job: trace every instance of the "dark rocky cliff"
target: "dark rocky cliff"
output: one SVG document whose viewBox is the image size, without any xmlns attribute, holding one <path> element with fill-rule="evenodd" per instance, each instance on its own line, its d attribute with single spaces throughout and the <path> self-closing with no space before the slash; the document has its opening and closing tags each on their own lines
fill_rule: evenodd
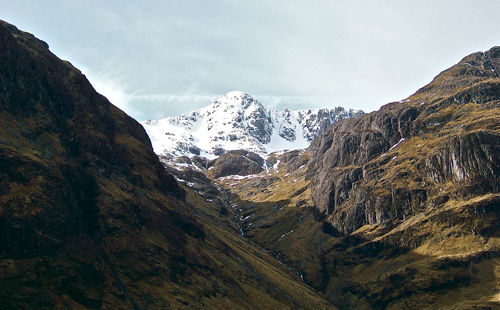
<svg viewBox="0 0 500 310">
<path fill-rule="evenodd" d="M 164 169 L 153 152 L 146 134 L 141 126 L 94 91 L 84 76 L 67 62 L 63 62 L 49 52 L 45 43 L 3 22 L 0 25 L 0 185 L 0 250 L 2 271 L 1 303 L 7 307 L 49 307 L 67 297 L 70 307 L 79 304 L 90 308 L 103 306 L 103 301 L 120 304 L 136 303 L 125 286 L 123 263 L 129 259 L 138 261 L 129 272 L 149 272 L 155 267 L 146 265 L 151 258 L 139 260 L 141 247 L 151 245 L 148 235 L 156 235 L 163 239 L 162 247 L 176 249 L 164 257 L 170 264 L 181 257 L 188 236 L 203 238 L 204 233 L 200 225 L 172 208 L 182 206 L 174 201 L 183 198 L 184 192 Z M 175 271 L 163 265 L 164 272 L 175 278 Z M 147 227 L 141 233 L 139 227 Z"/>
<path fill-rule="evenodd" d="M 313 159 L 308 171 L 313 199 L 318 209 L 327 213 L 334 227 L 344 233 L 350 233 L 364 225 L 402 220 L 428 205 L 443 203 L 454 197 L 470 198 L 487 193 L 498 193 L 500 186 L 500 80 L 496 72 L 500 72 L 500 47 L 495 47 L 484 53 L 476 53 L 466 57 L 456 65 L 438 75 L 432 82 L 401 102 L 388 104 L 379 110 L 358 119 L 349 119 L 335 124 L 313 142 L 310 148 Z"/>
<path fill-rule="evenodd" d="M 212 173 L 214 178 L 216 178 L 233 175 L 238 175 L 242 176 L 254 174 L 258 173 L 264 170 L 265 160 L 257 154 L 249 151 L 241 150 L 235 150 L 233 151 L 229 151 L 219 157 L 213 161 L 213 169 Z"/>
</svg>

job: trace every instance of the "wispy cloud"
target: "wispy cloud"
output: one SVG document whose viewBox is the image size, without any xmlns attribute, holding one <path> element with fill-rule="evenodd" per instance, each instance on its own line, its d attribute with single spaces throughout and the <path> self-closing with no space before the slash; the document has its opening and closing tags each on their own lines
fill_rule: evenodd
<svg viewBox="0 0 500 310">
<path fill-rule="evenodd" d="M 92 77 L 88 77 L 92 85 L 96 91 L 103 95 L 112 103 L 119 108 L 125 112 L 129 114 L 134 114 L 134 108 L 130 103 L 132 99 L 133 99 L 131 95 L 126 93 L 124 89 L 119 82 L 109 77 L 101 76 L 96 76 Z"/>
<path fill-rule="evenodd" d="M 148 95 L 128 95 L 133 100 L 143 101 L 160 102 L 190 102 L 194 101 L 197 102 L 202 101 L 209 102 L 215 100 L 219 95 L 205 95 L 187 94 L 183 95 L 165 94 L 150 94 Z"/>
<path fill-rule="evenodd" d="M 150 119 L 159 119 L 170 116 L 174 116 L 201 108 L 210 104 L 218 98 L 224 95 L 224 93 L 214 94 L 140 94 L 128 93 L 122 85 L 120 81 L 111 77 L 102 75 L 98 75 L 89 77 L 93 86 L 98 92 L 107 97 L 110 102 L 121 109 L 125 112 L 139 121 Z M 267 106 L 273 107 L 277 109 L 302 109 L 331 107 L 342 106 L 348 108 L 358 108 L 362 106 L 358 97 L 344 97 L 318 96 L 298 96 L 254 94 L 249 94 Z"/>
<path fill-rule="evenodd" d="M 236 89 L 247 92 L 269 105 L 294 109 L 342 106 L 371 111 L 388 102 L 402 99 L 428 82 L 439 72 L 455 63 L 468 53 L 487 49 L 499 43 L 497 32 L 488 30 L 500 28 L 496 12 L 500 11 L 500 1 L 487 1 L 488 5 L 478 6 L 469 1 L 457 0 L 399 2 L 395 1 L 372 2 L 368 1 L 242 1 L 215 0 L 211 1 L 150 1 L 146 4 L 135 1 L 46 1 L 42 3 L 25 0 L 3 2 L 0 18 L 15 24 L 48 42 L 53 52 L 82 68 L 98 91 L 108 97 L 110 101 L 138 120 L 176 115 L 205 106 L 226 92 Z M 458 16 L 468 16 L 466 24 Z"/>
</svg>

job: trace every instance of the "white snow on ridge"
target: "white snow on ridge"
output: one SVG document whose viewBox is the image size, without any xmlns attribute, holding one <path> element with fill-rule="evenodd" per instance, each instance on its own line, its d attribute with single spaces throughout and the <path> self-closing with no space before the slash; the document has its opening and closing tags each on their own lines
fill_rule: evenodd
<svg viewBox="0 0 500 310">
<path fill-rule="evenodd" d="M 175 117 L 170 117 L 158 120 L 149 120 L 141 122 L 150 137 L 155 153 L 162 155 L 169 154 L 177 156 L 185 155 L 189 156 L 198 155 L 213 159 L 228 150 L 242 149 L 265 155 L 276 151 L 306 148 L 316 136 L 334 122 L 345 118 L 361 116 L 363 112 L 356 110 L 346 110 L 342 108 L 291 111 L 287 109 L 280 111 L 272 108 L 266 107 L 246 93 L 238 91 L 232 91 L 214 101 L 211 105 L 195 111 Z"/>
</svg>

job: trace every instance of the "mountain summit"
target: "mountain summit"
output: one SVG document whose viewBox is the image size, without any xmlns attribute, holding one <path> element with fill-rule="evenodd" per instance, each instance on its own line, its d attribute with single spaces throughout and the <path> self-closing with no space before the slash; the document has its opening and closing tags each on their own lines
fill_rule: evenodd
<svg viewBox="0 0 500 310">
<path fill-rule="evenodd" d="M 347 110 L 341 107 L 331 109 L 301 110 L 293 111 L 286 109 L 280 111 L 266 106 L 248 94 L 240 91 L 231 91 L 214 101 L 211 105 L 190 113 L 158 120 L 148 120 L 142 123 L 151 138 L 155 152 L 162 155 L 202 155 L 208 157 L 217 156 L 229 150 L 243 149 L 255 152 L 261 155 L 280 150 L 305 148 L 316 136 L 335 122 L 342 119 L 361 116 L 364 112 L 357 110 Z"/>
</svg>

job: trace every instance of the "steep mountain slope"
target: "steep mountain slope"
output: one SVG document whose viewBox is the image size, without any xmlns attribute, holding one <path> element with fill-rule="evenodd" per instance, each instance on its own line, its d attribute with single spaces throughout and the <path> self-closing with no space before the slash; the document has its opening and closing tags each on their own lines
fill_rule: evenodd
<svg viewBox="0 0 500 310">
<path fill-rule="evenodd" d="M 303 284 L 269 255 L 210 218 L 190 204 L 202 200 L 190 190 L 184 190 L 162 167 L 143 128 L 97 93 L 78 70 L 50 53 L 46 44 L 8 24 L 0 21 L 0 303 L 3 309 L 105 308 L 109 309 L 188 308 L 238 309 L 259 308 L 285 309 L 296 308 L 326 309 L 333 308 L 322 297 Z"/>
<path fill-rule="evenodd" d="M 216 184 L 227 190 L 231 207 L 228 216 L 235 219 L 242 234 L 267 249 L 293 270 L 299 273 L 306 283 L 325 293 L 340 309 L 500 309 L 500 231 L 498 226 L 500 211 L 500 89 L 500 47 L 495 47 L 488 51 L 469 55 L 456 65 L 438 75 L 432 82 L 401 102 L 391 103 L 374 112 L 357 119 L 344 120 L 334 124 L 316 139 L 307 150 L 272 154 L 268 159 L 274 168 L 253 175 L 213 178 Z"/>
<path fill-rule="evenodd" d="M 295 149 L 308 147 L 311 141 L 320 133 L 333 123 L 342 119 L 361 116 L 364 112 L 351 109 L 347 111 L 343 108 L 292 111 L 288 110 L 279 111 L 266 107 L 246 93 L 238 91 L 232 91 L 217 100 L 212 104 L 200 110 L 176 117 L 171 117 L 160 120 L 150 120 L 142 122 L 152 141 L 156 153 L 162 155 L 190 156 L 199 155 L 212 158 L 219 155 L 228 150 L 236 150 L 240 149 L 255 152 L 261 155 L 276 151 L 287 149 Z"/>
<path fill-rule="evenodd" d="M 349 120 L 333 126 L 310 146 L 314 158 L 309 173 L 312 180 L 313 198 L 318 208 L 340 219 L 333 224 L 342 232 L 351 232 L 365 224 L 376 224 L 389 220 L 411 215 L 418 207 L 434 200 L 465 199 L 488 193 L 497 193 L 500 188 L 500 157 L 499 112 L 500 86 L 497 72 L 500 68 L 500 48 L 492 48 L 489 52 L 473 54 L 463 59 L 460 63 L 437 76 L 433 81 L 402 102 L 387 105 L 377 112 L 356 120 Z M 404 211 L 397 213 L 386 208 L 391 205 L 406 206 Z M 364 184 L 353 189 L 353 184 Z"/>
<path fill-rule="evenodd" d="M 402 102 L 391 104 L 358 120 L 350 120 L 334 125 L 311 145 L 312 161 L 307 174 L 311 181 L 312 198 L 316 206 L 327 214 L 327 221 L 333 225 L 335 231 L 360 237 L 359 252 L 365 256 L 382 258 L 388 247 L 397 247 L 401 255 L 392 258 L 392 263 L 398 262 L 398 267 L 378 263 L 378 268 L 384 266 L 388 278 L 405 279 L 406 285 L 399 287 L 393 283 L 384 289 L 393 291 L 392 296 L 378 299 L 380 305 L 402 304 L 417 300 L 445 305 L 455 303 L 454 308 L 494 303 L 499 307 L 500 299 L 498 291 L 500 244 L 498 223 L 500 211 L 500 80 L 497 73 L 500 69 L 500 47 L 495 47 L 486 52 L 469 55 L 456 65 L 440 74 L 430 83 Z M 369 299 L 375 280 L 362 279 L 354 290 L 363 291 Z M 357 270 L 365 274 L 374 267 L 369 266 Z M 356 273 L 345 273 L 354 278 Z M 439 288 L 439 294 L 433 292 Z"/>
</svg>

